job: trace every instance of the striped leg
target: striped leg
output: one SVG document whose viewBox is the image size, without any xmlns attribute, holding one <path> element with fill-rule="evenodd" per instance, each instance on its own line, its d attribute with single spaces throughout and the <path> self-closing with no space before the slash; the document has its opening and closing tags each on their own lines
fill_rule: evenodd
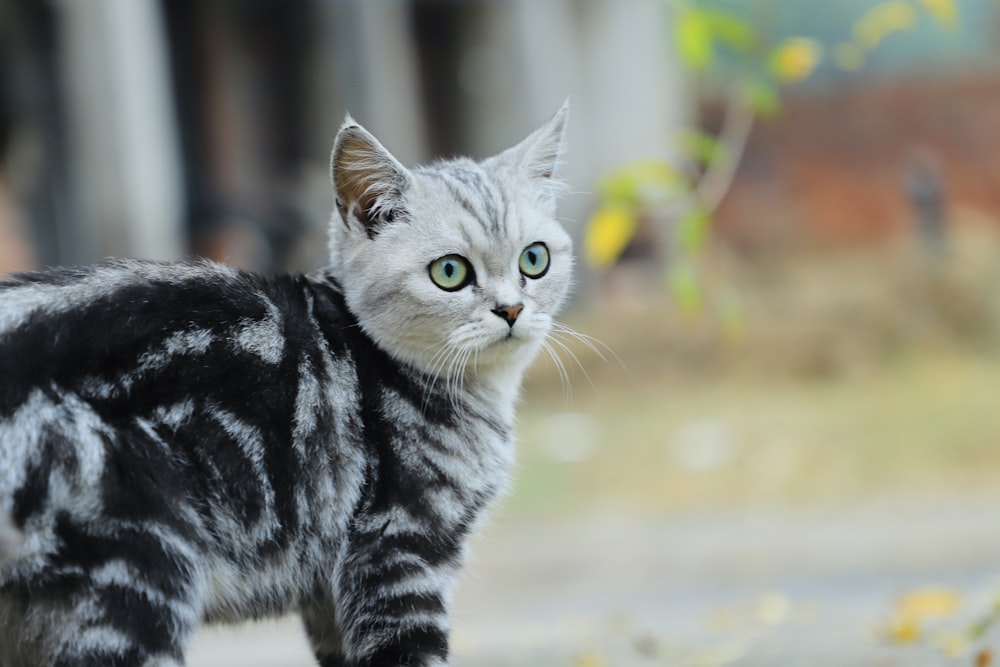
<svg viewBox="0 0 1000 667">
<path fill-rule="evenodd" d="M 29 664 L 47 667 L 174 667 L 184 664 L 184 650 L 201 614 L 188 560 L 181 555 L 182 543 L 165 540 L 146 532 L 123 528 L 103 534 L 86 531 L 64 516 L 56 521 L 55 532 L 61 549 L 49 557 L 38 570 L 6 585 L 2 593 L 9 618 L 25 646 L 14 653 L 39 656 Z"/>
<path fill-rule="evenodd" d="M 36 626 L 30 633 L 40 637 L 41 665 L 57 667 L 180 667 L 184 662 L 183 653 L 192 631 L 191 614 L 143 590 L 117 584 L 95 585 L 91 582 L 82 590 L 70 596 L 63 605 L 50 607 L 47 614 L 29 620 L 27 624 Z"/>
<path fill-rule="evenodd" d="M 343 648 L 343 641 L 334 604 L 328 600 L 322 600 L 303 609 L 301 614 L 306 632 L 320 667 L 346 667 L 347 664 Z"/>
<path fill-rule="evenodd" d="M 438 543 L 432 536 L 410 533 L 377 536 L 366 548 L 354 550 L 354 558 L 343 567 L 339 581 L 338 607 L 342 621 L 345 649 L 350 667 L 436 667 L 447 664 L 449 624 L 447 602 L 457 571 L 459 550 L 455 545 Z"/>
</svg>

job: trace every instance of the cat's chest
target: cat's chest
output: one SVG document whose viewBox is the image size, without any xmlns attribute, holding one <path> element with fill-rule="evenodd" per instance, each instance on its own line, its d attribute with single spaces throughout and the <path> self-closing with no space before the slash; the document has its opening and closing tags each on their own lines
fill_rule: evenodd
<svg viewBox="0 0 1000 667">
<path fill-rule="evenodd" d="M 393 406 L 388 409 L 396 426 L 391 443 L 405 465 L 419 467 L 422 461 L 435 463 L 444 471 L 450 471 L 471 485 L 477 480 L 503 473 L 512 462 L 513 448 L 510 425 L 498 415 L 495 407 L 470 401 L 457 407 L 447 418 L 439 421 L 414 414 L 411 406 Z"/>
<path fill-rule="evenodd" d="M 385 431 L 386 440 L 371 443 L 370 478 L 361 507 L 363 513 L 376 516 L 390 515 L 394 523 L 401 517 L 419 517 L 444 529 L 465 525 L 474 520 L 505 486 L 514 460 L 514 446 L 510 425 L 497 407 L 474 397 L 449 405 L 447 410 L 429 414 L 427 410 L 389 394 L 381 412 L 389 426 Z"/>
</svg>

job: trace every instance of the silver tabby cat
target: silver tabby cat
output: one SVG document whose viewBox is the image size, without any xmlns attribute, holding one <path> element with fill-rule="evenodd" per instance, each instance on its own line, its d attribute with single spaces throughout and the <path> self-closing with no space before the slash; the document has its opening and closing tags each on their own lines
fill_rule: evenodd
<svg viewBox="0 0 1000 667">
<path fill-rule="evenodd" d="M 521 376 L 548 336 L 571 281 L 571 240 L 554 218 L 558 184 L 551 178 L 562 146 L 567 107 L 520 144 L 480 163 L 462 158 L 408 170 L 349 117 L 337 136 L 331 161 L 335 199 L 329 268 L 310 276 L 265 277 L 206 262 L 167 264 L 120 259 L 90 267 L 17 275 L 0 282 L 0 665 L 41 667 L 178 666 L 196 626 L 299 612 L 321 666 L 446 665 L 448 653 L 449 599 L 471 529 L 506 481 L 513 456 L 512 425 Z"/>
</svg>

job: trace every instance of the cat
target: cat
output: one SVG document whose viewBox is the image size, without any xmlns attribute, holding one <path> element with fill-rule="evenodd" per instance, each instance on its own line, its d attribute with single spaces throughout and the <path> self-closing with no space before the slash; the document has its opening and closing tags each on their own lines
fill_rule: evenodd
<svg viewBox="0 0 1000 667">
<path fill-rule="evenodd" d="M 552 176 L 562 150 L 567 104 L 553 118 L 514 147 L 481 162 L 459 157 L 408 170 L 349 115 L 336 136 L 330 165 L 335 202 L 330 227 L 330 265 L 311 275 L 266 277 L 205 261 L 162 263 L 125 259 L 0 279 L 0 667 L 180 666 L 192 632 L 202 623 L 237 622 L 299 611 L 315 657 L 322 667 L 448 664 L 449 602 L 471 530 L 506 484 L 514 455 L 512 430 L 522 374 L 545 343 L 571 284 L 572 240 L 554 216 L 561 183 Z"/>
</svg>

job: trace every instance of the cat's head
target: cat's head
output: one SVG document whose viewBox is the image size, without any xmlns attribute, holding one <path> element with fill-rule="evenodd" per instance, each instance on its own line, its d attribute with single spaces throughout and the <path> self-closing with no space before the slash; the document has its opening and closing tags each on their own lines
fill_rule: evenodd
<svg viewBox="0 0 1000 667">
<path fill-rule="evenodd" d="M 552 177 L 561 151 L 568 109 L 566 105 L 548 122 L 516 146 L 481 162 L 458 158 L 412 169 L 405 168 L 367 131 L 348 117 L 336 138 L 330 168 L 337 201 L 331 227 L 331 256 L 334 274 L 343 286 L 348 305 L 367 334 L 390 355 L 433 375 L 455 375 L 465 368 L 478 374 L 520 374 L 540 348 L 569 290 L 572 270 L 571 238 L 555 219 L 556 199 L 561 187 Z"/>
</svg>

